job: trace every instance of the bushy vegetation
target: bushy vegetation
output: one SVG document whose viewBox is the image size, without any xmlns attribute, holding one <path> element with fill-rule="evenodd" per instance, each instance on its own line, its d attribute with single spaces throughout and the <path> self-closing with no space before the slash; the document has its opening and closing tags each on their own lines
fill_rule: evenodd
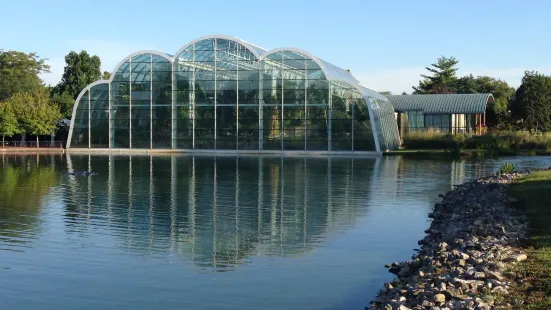
<svg viewBox="0 0 551 310">
<path fill-rule="evenodd" d="M 516 168 L 514 164 L 510 163 L 504 163 L 500 168 L 498 172 L 500 174 L 505 174 L 512 173 L 514 172 Z"/>
<path fill-rule="evenodd" d="M 70 52 L 65 59 L 67 64 L 62 79 L 59 84 L 52 88 L 44 84 L 40 78 L 40 74 L 49 72 L 50 66 L 34 52 L 29 54 L 17 51 L 5 51 L 0 48 L 0 136 L 2 140 L 2 148 L 5 144 L 4 139 L 20 134 L 23 143 L 27 134 L 36 135 L 38 148 L 38 135 L 54 135 L 58 127 L 59 122 L 62 117 L 71 118 L 73 106 L 76 98 L 83 88 L 102 77 L 100 69 L 100 59 L 96 56 L 91 56 L 85 50 L 80 53 Z M 108 79 L 108 74 L 104 73 L 103 77 Z"/>
<path fill-rule="evenodd" d="M 434 149 L 457 150 L 489 151 L 497 154 L 514 153 L 526 153 L 529 155 L 535 151 L 544 152 L 551 152 L 551 135 L 547 134 L 533 135 L 528 132 L 518 131 L 491 131 L 485 134 L 469 136 L 462 134 L 454 135 L 433 130 L 411 132 L 403 138 L 403 145 L 405 149 Z"/>
</svg>

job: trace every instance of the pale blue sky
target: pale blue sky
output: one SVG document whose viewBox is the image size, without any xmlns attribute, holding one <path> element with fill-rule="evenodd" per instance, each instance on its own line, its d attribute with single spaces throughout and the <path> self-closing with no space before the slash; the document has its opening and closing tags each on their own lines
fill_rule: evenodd
<svg viewBox="0 0 551 310">
<path fill-rule="evenodd" d="M 141 49 L 155 49 L 171 54 L 190 41 L 203 35 L 220 34 L 235 36 L 269 49 L 280 47 L 297 47 L 344 68 L 348 68 L 367 87 L 378 90 L 411 91 L 411 86 L 417 83 L 424 67 L 435 61 L 441 55 L 457 57 L 461 74 L 488 75 L 503 79 L 517 87 L 525 69 L 551 74 L 551 0 L 515 0 L 405 1 L 342 0 L 338 1 L 303 0 L 255 1 L 245 0 L 223 1 L 216 0 L 204 1 L 135 1 L 122 0 L 66 1 L 59 0 L 41 1 L 2 0 L 0 22 L 0 48 L 34 52 L 48 59 L 53 71 L 43 77 L 47 83 L 55 84 L 60 79 L 64 64 L 63 56 L 71 50 L 86 50 L 101 57 L 103 69 L 109 71 L 125 56 Z"/>
</svg>

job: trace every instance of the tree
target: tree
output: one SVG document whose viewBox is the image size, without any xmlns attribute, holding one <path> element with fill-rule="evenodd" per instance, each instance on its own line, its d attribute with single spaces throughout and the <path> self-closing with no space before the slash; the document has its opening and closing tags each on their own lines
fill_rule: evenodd
<svg viewBox="0 0 551 310">
<path fill-rule="evenodd" d="M 39 59 L 36 53 L 27 54 L 22 52 L 14 51 L 6 51 L 0 50 L 0 102 L 9 98 L 16 93 L 35 90 L 43 87 L 43 83 L 39 76 L 40 73 L 49 72 L 50 67 L 45 63 L 45 59 Z"/>
<path fill-rule="evenodd" d="M 67 95 L 76 100 L 80 92 L 89 84 L 102 78 L 102 73 L 100 69 L 101 63 L 99 56 L 91 56 L 84 50 L 79 53 L 72 51 L 65 57 L 66 64 L 62 78 L 59 84 L 54 88 L 53 93 L 60 95 Z"/>
<path fill-rule="evenodd" d="M 17 131 L 23 134 L 22 140 L 24 140 L 24 135 L 29 134 L 36 135 L 37 146 L 38 148 L 39 135 L 54 135 L 57 128 L 58 120 L 62 117 L 57 107 L 51 103 L 47 90 L 44 88 L 33 92 L 34 93 L 22 92 L 16 93 L 4 103 L 12 107 L 17 119 Z"/>
<path fill-rule="evenodd" d="M 447 58 L 443 56 L 438 59 L 436 64 L 431 64 L 431 67 L 425 67 L 432 75 L 420 75 L 424 78 L 417 87 L 413 87 L 414 91 L 414 94 L 435 94 L 456 93 L 455 85 L 457 80 L 456 74 L 457 68 L 454 67 L 459 63 L 454 57 Z"/>
<path fill-rule="evenodd" d="M 0 134 L 2 137 L 2 149 L 5 145 L 5 138 L 6 136 L 10 137 L 19 132 L 17 124 L 17 118 L 13 106 L 7 103 L 0 103 Z"/>
<path fill-rule="evenodd" d="M 379 92 L 379 93 L 386 96 L 387 95 L 391 95 L 393 94 L 389 91 L 383 91 Z"/>
<path fill-rule="evenodd" d="M 109 80 L 111 76 L 111 73 L 107 71 L 104 71 L 102 77 L 103 80 Z"/>
<path fill-rule="evenodd" d="M 486 114 L 488 126 L 493 128 L 505 126 L 509 124 L 509 117 L 508 106 L 515 93 L 515 89 L 507 84 L 505 81 L 486 76 L 482 76 L 474 77 L 471 75 L 463 77 L 457 80 L 456 87 L 457 93 L 465 94 L 476 93 L 491 93 L 495 99 L 495 103 L 487 105 Z"/>
<path fill-rule="evenodd" d="M 62 116 L 64 118 L 70 119 L 72 115 L 72 112 L 75 101 L 72 97 L 65 93 L 61 95 L 54 92 L 51 99 L 54 105 L 56 105 Z"/>
<path fill-rule="evenodd" d="M 523 128 L 528 129 L 531 134 L 539 130 L 546 132 L 551 130 L 551 77 L 532 71 L 526 71 L 521 84 L 515 94 L 515 98 L 511 104 L 511 111 L 513 118 L 519 122 Z"/>
</svg>

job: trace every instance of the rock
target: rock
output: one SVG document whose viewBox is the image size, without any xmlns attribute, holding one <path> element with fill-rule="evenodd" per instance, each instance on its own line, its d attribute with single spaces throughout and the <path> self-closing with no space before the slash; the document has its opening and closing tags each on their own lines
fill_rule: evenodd
<svg viewBox="0 0 551 310">
<path fill-rule="evenodd" d="M 487 276 L 489 279 L 493 279 L 499 281 L 503 281 L 503 277 L 500 273 L 493 271 L 489 271 L 491 272 L 488 272 Z"/>
<path fill-rule="evenodd" d="M 393 273 L 394 274 L 398 274 L 400 272 L 400 268 L 397 266 L 392 266 L 389 268 L 389 272 Z"/>
<path fill-rule="evenodd" d="M 510 294 L 509 293 L 506 288 L 499 286 L 495 287 L 490 291 L 493 293 L 504 295 Z"/>
<path fill-rule="evenodd" d="M 433 305 L 435 304 L 427 300 L 424 300 L 421 304 L 421 306 L 427 308 L 435 306 Z"/>
<path fill-rule="evenodd" d="M 486 274 L 483 272 L 475 272 L 474 274 L 474 278 L 477 279 L 481 280 L 486 279 Z"/>
<path fill-rule="evenodd" d="M 523 261 L 527 259 L 527 255 L 525 254 L 517 254 L 508 258 L 508 261 L 515 262 L 519 262 Z"/>
<path fill-rule="evenodd" d="M 493 175 L 460 185 L 443 195 L 441 201 L 437 202 L 429 216 L 433 220 L 425 231 L 426 236 L 418 242 L 420 248 L 416 249 L 411 261 L 384 265 L 397 276 L 391 283 L 385 283 L 384 288 L 378 295 L 374 308 L 381 309 L 406 309 L 494 309 L 505 303 L 494 304 L 492 299 L 483 300 L 477 297 L 487 294 L 507 294 L 513 284 L 506 279 L 514 282 L 515 274 L 507 271 L 507 267 L 514 263 L 526 260 L 528 255 L 519 252 L 517 248 L 527 235 L 527 217 L 516 214 L 510 205 L 518 201 L 507 195 L 507 188 L 503 185 L 523 174 L 515 172 L 511 174 Z"/>
<path fill-rule="evenodd" d="M 438 294 L 434 295 L 434 302 L 441 305 L 442 303 L 443 305 L 446 301 L 446 297 L 445 295 L 440 293 L 441 294 Z"/>
</svg>

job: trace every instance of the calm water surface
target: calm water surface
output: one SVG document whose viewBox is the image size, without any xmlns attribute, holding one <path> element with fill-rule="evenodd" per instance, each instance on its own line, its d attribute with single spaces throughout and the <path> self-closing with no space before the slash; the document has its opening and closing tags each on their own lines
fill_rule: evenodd
<svg viewBox="0 0 551 310">
<path fill-rule="evenodd" d="M 362 309 L 391 276 L 383 266 L 387 262 L 409 259 L 428 224 L 427 215 L 439 193 L 449 190 L 451 185 L 493 172 L 505 161 L 512 161 L 522 168 L 550 167 L 551 160 L 539 157 L 521 157 L 480 161 L 418 160 L 390 157 L 375 159 L 324 158 L 147 156 L 76 156 L 46 155 L 16 156 L 0 155 L 0 309 L 356 309 Z M 86 170 L 99 173 L 92 176 L 71 176 L 69 172 Z"/>
</svg>

